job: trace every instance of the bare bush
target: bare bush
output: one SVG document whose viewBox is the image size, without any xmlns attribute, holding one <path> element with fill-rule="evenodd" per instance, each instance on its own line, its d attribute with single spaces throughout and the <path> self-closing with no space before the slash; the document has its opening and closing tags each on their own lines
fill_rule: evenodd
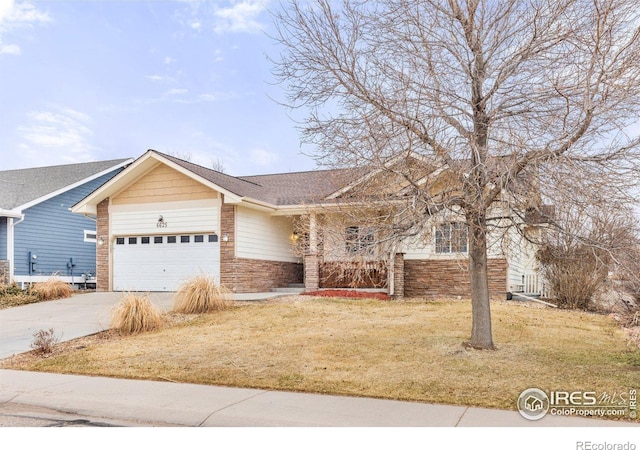
<svg viewBox="0 0 640 450">
<path fill-rule="evenodd" d="M 41 300 L 52 300 L 70 297 L 74 292 L 73 288 L 67 283 L 55 276 L 51 276 L 47 281 L 43 282 L 37 283 L 32 287 L 31 292 L 36 294 Z"/>
<path fill-rule="evenodd" d="M 549 286 L 550 294 L 560 308 L 587 310 L 593 296 L 598 288 L 606 280 L 607 272 L 607 266 L 601 261 L 593 250 L 583 245 L 567 248 L 550 245 L 545 245 L 537 254 L 538 259 L 543 265 L 542 273 Z"/>
<path fill-rule="evenodd" d="M 175 296 L 173 311 L 188 314 L 207 313 L 226 309 L 230 307 L 230 291 L 220 284 L 212 277 L 202 274 L 193 277 L 181 285 Z"/>
<path fill-rule="evenodd" d="M 56 336 L 53 327 L 48 330 L 40 330 L 33 335 L 34 339 L 30 345 L 34 350 L 36 354 L 44 355 L 52 353 L 54 346 L 58 343 L 60 339 Z"/>
<path fill-rule="evenodd" d="M 127 294 L 121 300 L 112 313 L 111 328 L 115 329 L 124 334 L 136 334 L 157 329 L 163 325 L 164 319 L 162 315 L 150 301 L 148 297 L 131 294 Z"/>
<path fill-rule="evenodd" d="M 541 265 L 541 272 L 548 285 L 551 298 L 555 300 L 560 307 L 574 309 L 588 309 L 592 307 L 597 293 L 619 289 L 620 283 L 610 283 L 611 278 L 631 278 L 634 271 L 634 258 L 628 258 L 638 244 L 638 232 L 636 223 L 631 212 L 627 208 L 609 209 L 602 205 L 590 205 L 578 208 L 571 202 L 567 201 L 558 207 L 553 229 L 543 235 L 541 244 L 536 256 Z"/>
</svg>

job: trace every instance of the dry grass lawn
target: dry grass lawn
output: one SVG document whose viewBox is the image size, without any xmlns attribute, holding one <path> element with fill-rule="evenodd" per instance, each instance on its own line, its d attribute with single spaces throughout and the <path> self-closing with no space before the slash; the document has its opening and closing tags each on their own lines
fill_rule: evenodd
<svg viewBox="0 0 640 450">
<path fill-rule="evenodd" d="M 623 331 L 608 316 L 523 306 L 513 302 L 493 303 L 494 340 L 499 348 L 495 351 L 464 350 L 461 343 L 468 338 L 471 320 L 471 310 L 469 301 L 419 301 L 393 302 L 295 297 L 291 300 L 254 304 L 239 304 L 227 310 L 200 316 L 193 320 L 142 335 L 107 340 L 67 354 L 21 362 L 5 360 L 2 366 L 33 370 L 107 376 L 338 394 L 513 409 L 521 391 L 532 386 L 548 390 L 589 390 L 598 392 L 619 393 L 640 385 L 640 351 L 627 345 Z"/>
</svg>

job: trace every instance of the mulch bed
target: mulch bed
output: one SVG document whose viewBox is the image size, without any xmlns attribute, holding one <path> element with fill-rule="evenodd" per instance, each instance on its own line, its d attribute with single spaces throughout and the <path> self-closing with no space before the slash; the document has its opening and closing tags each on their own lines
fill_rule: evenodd
<svg viewBox="0 0 640 450">
<path fill-rule="evenodd" d="M 391 299 L 387 293 L 381 292 L 371 292 L 351 290 L 328 289 L 324 290 L 313 291 L 301 293 L 301 295 L 304 295 L 320 297 L 333 297 L 356 298 L 370 298 L 382 300 L 389 300 Z"/>
</svg>

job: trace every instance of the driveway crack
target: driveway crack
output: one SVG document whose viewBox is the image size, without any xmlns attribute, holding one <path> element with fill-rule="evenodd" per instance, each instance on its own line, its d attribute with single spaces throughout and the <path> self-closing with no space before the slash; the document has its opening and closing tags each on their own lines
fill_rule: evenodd
<svg viewBox="0 0 640 450">
<path fill-rule="evenodd" d="M 198 424 L 198 427 L 200 427 L 210 418 L 214 415 L 224 410 L 252 399 L 265 394 L 269 392 L 270 391 L 262 391 L 243 399 L 225 406 L 216 410 L 212 412 L 204 419 Z"/>
</svg>

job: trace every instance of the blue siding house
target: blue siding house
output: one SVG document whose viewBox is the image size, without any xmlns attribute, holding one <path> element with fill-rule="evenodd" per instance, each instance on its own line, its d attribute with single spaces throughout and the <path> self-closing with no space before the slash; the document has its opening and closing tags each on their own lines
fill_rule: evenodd
<svg viewBox="0 0 640 450">
<path fill-rule="evenodd" d="M 81 284 L 87 275 L 96 273 L 96 224 L 94 219 L 72 213 L 69 208 L 108 181 L 130 163 L 131 159 L 116 160 L 4 171 L 0 171 L 0 263 L 8 268 L 10 280 L 20 283 L 39 282 L 55 275 L 70 283 Z"/>
</svg>

